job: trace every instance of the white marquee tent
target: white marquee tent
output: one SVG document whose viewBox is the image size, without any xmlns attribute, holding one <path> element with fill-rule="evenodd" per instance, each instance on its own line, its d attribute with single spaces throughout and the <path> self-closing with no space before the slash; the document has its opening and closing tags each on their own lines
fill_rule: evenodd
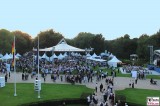
<svg viewBox="0 0 160 106">
<path fill-rule="evenodd" d="M 76 52 L 85 52 L 85 50 L 83 49 L 78 48 L 71 46 L 67 44 L 64 38 L 55 46 L 43 49 L 39 49 L 39 51 L 48 51 L 61 52 L 73 52 L 71 51 Z"/>
<path fill-rule="evenodd" d="M 113 67 L 117 67 L 117 63 L 121 63 L 122 62 L 115 57 L 117 56 L 114 56 L 110 61 L 109 59 L 108 64 L 111 68 L 113 65 Z"/>
</svg>

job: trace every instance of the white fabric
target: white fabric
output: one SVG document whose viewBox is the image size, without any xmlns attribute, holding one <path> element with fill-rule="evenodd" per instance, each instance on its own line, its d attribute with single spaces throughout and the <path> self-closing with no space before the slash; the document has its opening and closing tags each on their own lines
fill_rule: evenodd
<svg viewBox="0 0 160 106">
<path fill-rule="evenodd" d="M 137 71 L 131 71 L 132 75 L 133 78 L 137 78 Z"/>
<path fill-rule="evenodd" d="M 88 61 L 89 60 L 100 62 L 105 62 L 107 60 L 93 58 L 94 57 L 87 57 Z"/>
<path fill-rule="evenodd" d="M 58 59 L 63 59 L 64 57 L 60 52 L 60 56 L 59 54 Z"/>
<path fill-rule="evenodd" d="M 98 56 L 94 53 L 92 56 L 93 58 Z"/>
<path fill-rule="evenodd" d="M 1 55 L 0 53 L 0 58 L 3 57 L 2 53 Z"/>
<path fill-rule="evenodd" d="M 42 57 L 40 58 L 43 59 L 47 59 L 45 60 L 49 61 L 49 57 L 44 53 Z"/>
<path fill-rule="evenodd" d="M 2 58 L 2 60 L 6 60 L 11 59 L 13 58 L 9 56 L 7 52 Z"/>
<path fill-rule="evenodd" d="M 109 67 L 110 66 L 117 67 L 117 63 L 121 63 L 122 62 L 115 57 L 117 56 L 115 56 L 110 60 L 108 62 Z"/>
<path fill-rule="evenodd" d="M 85 56 L 87 57 L 91 57 L 91 55 L 89 53 Z"/>
<path fill-rule="evenodd" d="M 17 57 L 21 57 L 21 56 L 18 52 L 16 55 Z"/>
<path fill-rule="evenodd" d="M 63 39 L 55 46 L 43 49 L 39 49 L 39 51 L 52 51 L 57 52 L 64 51 L 62 52 L 66 51 L 67 52 L 68 51 L 69 52 L 73 51 L 78 52 L 85 52 L 85 50 L 83 49 L 81 49 L 68 45 L 64 39 Z"/>
<path fill-rule="evenodd" d="M 57 57 L 54 53 L 50 58 L 50 61 L 53 61 L 54 58 L 58 58 L 58 55 Z"/>
<path fill-rule="evenodd" d="M 65 52 L 63 56 L 66 57 L 68 56 L 66 52 Z"/>
</svg>

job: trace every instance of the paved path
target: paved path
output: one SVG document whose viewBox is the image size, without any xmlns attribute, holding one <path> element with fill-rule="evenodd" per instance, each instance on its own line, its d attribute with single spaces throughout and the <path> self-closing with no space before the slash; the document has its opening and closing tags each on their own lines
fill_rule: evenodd
<svg viewBox="0 0 160 106">
<path fill-rule="evenodd" d="M 136 80 L 132 78 L 120 77 L 115 77 L 114 80 L 114 85 L 113 90 L 122 90 L 126 88 L 129 88 L 129 83 L 133 82 Z M 135 84 L 135 88 L 146 89 L 160 90 L 160 80 L 155 80 L 157 81 L 157 85 L 152 85 L 150 84 L 150 80 L 148 79 L 144 80 L 138 80 L 138 82 L 139 83 Z M 98 87 L 98 92 L 96 93 L 98 98 L 99 102 L 103 101 L 103 94 L 100 92 L 99 87 L 101 83 L 103 84 L 105 89 L 107 88 L 107 86 L 105 82 L 105 79 L 101 80 L 102 81 L 97 82 L 95 77 L 94 79 L 93 77 L 93 82 L 91 83 L 92 82 L 88 83 L 83 83 L 80 85 L 85 85 L 89 88 L 95 89 L 96 81 L 97 83 Z M 33 78 L 31 78 L 30 74 L 28 80 L 24 81 L 22 79 L 22 73 L 16 73 L 16 79 L 17 83 L 34 83 L 35 79 L 35 77 Z M 53 82 L 53 80 L 51 80 L 51 76 L 49 75 L 47 75 L 46 80 L 45 84 L 46 83 L 62 84 L 71 84 L 64 81 L 64 75 L 63 77 L 63 81 L 62 81 L 59 79 L 56 80 L 56 82 Z M 14 83 L 14 73 L 11 73 L 11 77 L 12 78 L 8 79 L 8 83 Z M 44 79 L 40 76 L 40 78 L 42 82 L 43 83 L 44 83 Z M 5 75 L 0 73 L 0 77 L 4 76 Z M 110 104 L 108 105 L 110 106 Z"/>
</svg>

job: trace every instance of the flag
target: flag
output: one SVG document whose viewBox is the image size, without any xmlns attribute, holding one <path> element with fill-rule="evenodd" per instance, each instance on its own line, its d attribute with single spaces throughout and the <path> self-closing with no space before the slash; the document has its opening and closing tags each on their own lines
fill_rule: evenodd
<svg viewBox="0 0 160 106">
<path fill-rule="evenodd" d="M 14 66 L 14 62 L 15 54 L 15 42 L 13 40 L 12 47 L 12 53 L 13 57 L 12 62 L 12 68 Z"/>
</svg>

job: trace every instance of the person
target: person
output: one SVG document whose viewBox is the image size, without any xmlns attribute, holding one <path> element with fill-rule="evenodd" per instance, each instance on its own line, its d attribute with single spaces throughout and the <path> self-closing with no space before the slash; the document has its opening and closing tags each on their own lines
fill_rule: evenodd
<svg viewBox="0 0 160 106">
<path fill-rule="evenodd" d="M 61 74 L 61 83 L 63 80 L 63 76 Z"/>
<path fill-rule="evenodd" d="M 153 83 L 153 79 L 151 77 L 150 82 L 151 85 Z"/>
<path fill-rule="evenodd" d="M 135 84 L 137 84 L 137 79 L 138 81 L 137 77 L 135 80 Z"/>
<path fill-rule="evenodd" d="M 132 88 L 134 88 L 134 81 L 132 84 Z"/>
<path fill-rule="evenodd" d="M 97 82 L 95 88 L 96 94 L 97 92 Z"/>
<path fill-rule="evenodd" d="M 45 74 L 44 77 L 44 84 L 46 80 Z"/>
<path fill-rule="evenodd" d="M 10 71 L 9 73 L 9 80 L 10 78 Z"/>
<path fill-rule="evenodd" d="M 89 97 L 88 95 L 87 100 L 88 106 L 91 102 L 90 95 Z"/>
<path fill-rule="evenodd" d="M 5 76 L 5 81 L 6 83 L 8 78 L 7 77 L 7 73 Z"/>
<path fill-rule="evenodd" d="M 103 86 L 103 84 L 101 82 L 100 88 L 100 92 L 102 92 Z"/>
</svg>

